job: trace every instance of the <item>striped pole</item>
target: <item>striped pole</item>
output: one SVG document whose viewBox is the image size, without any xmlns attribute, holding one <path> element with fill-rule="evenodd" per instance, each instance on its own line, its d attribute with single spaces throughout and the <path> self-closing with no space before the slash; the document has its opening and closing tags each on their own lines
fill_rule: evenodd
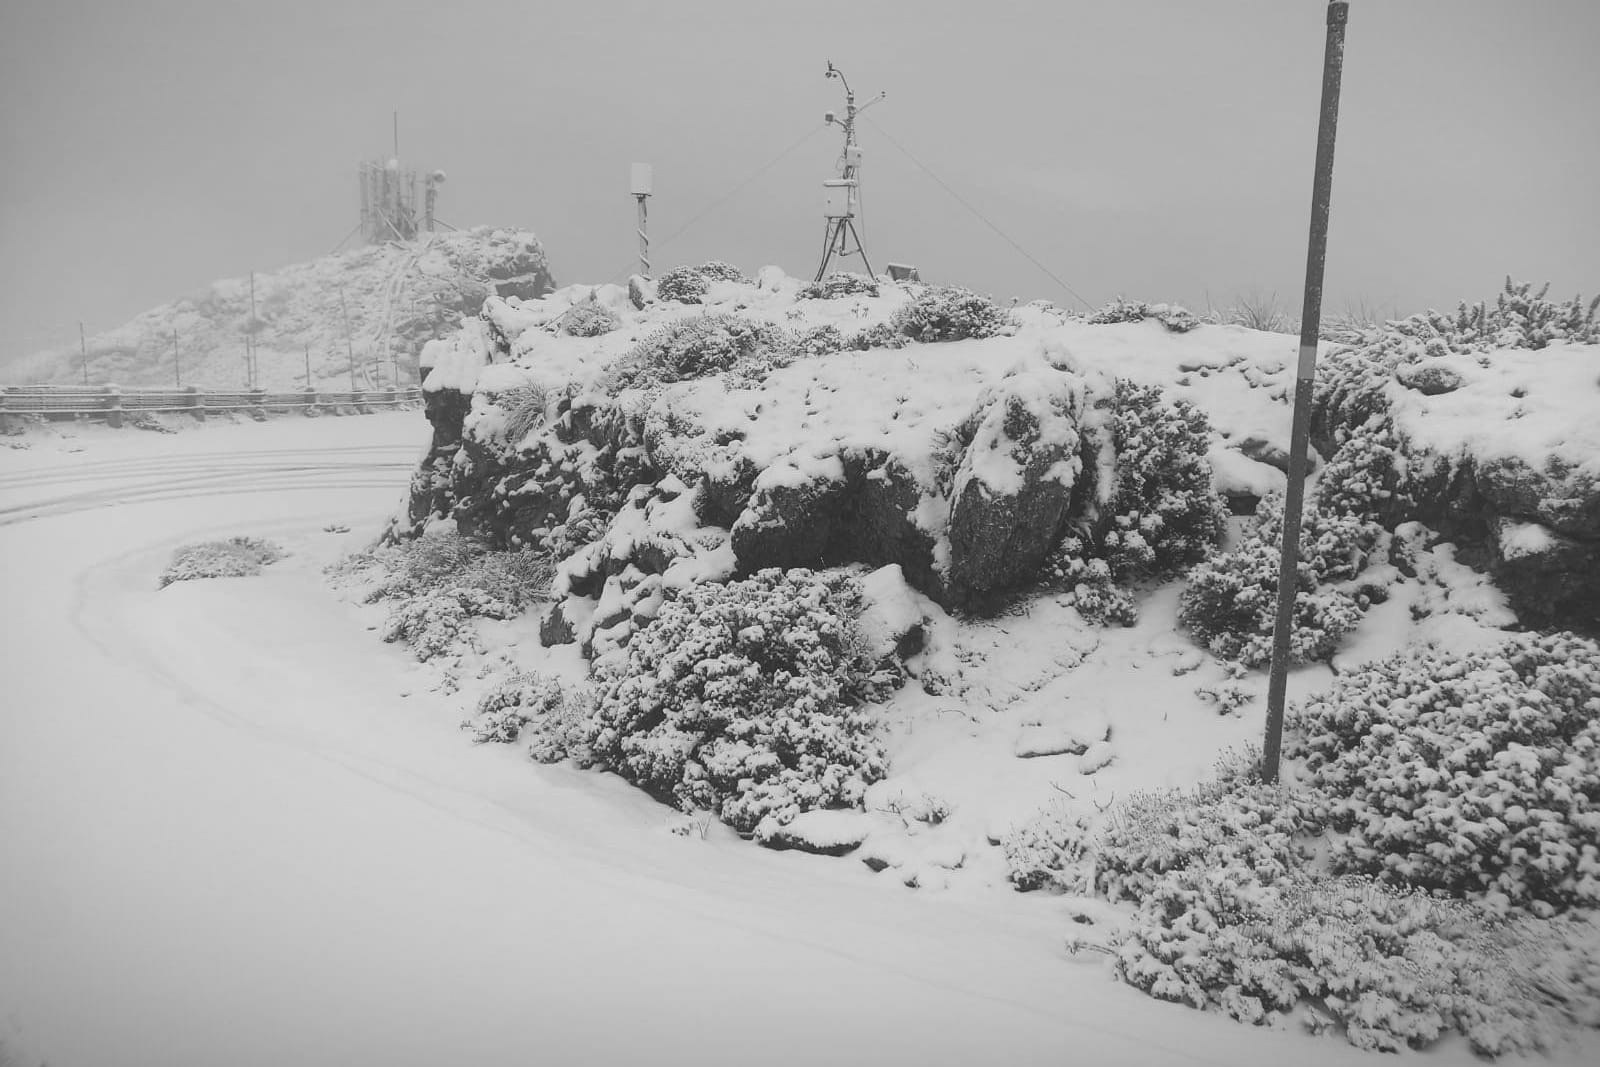
<svg viewBox="0 0 1600 1067">
<path fill-rule="evenodd" d="M 1279 772 L 1289 651 L 1293 624 L 1298 558 L 1298 544 L 1302 518 L 1311 403 L 1319 338 L 1336 130 L 1348 8 L 1347 0 L 1332 0 L 1327 7 L 1327 35 L 1305 284 L 1283 525 L 1277 608 L 1269 680 L 1267 720 L 1260 776 L 1265 783 L 1276 782 Z"/>
<path fill-rule="evenodd" d="M 648 194 L 641 193 L 636 195 L 638 207 L 637 220 L 637 231 L 640 247 L 640 273 L 644 278 L 649 279 L 651 275 L 651 270 L 649 258 L 649 243 L 647 231 L 647 204 Z"/>
</svg>

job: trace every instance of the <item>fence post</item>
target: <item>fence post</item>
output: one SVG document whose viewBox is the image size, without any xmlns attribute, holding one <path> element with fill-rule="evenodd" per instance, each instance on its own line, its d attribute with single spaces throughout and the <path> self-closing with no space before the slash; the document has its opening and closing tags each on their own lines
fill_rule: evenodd
<svg viewBox="0 0 1600 1067">
<path fill-rule="evenodd" d="M 254 421 L 264 421 L 266 417 L 265 403 L 267 392 L 264 388 L 257 387 L 249 390 L 248 407 L 247 412 Z"/>
<path fill-rule="evenodd" d="M 315 415 L 319 413 L 318 394 L 314 387 L 308 386 L 304 389 L 305 399 L 304 410 L 306 415 Z"/>
<path fill-rule="evenodd" d="M 0 386 L 0 433 L 9 434 L 12 430 L 12 424 L 8 401 L 9 387 Z"/>
<path fill-rule="evenodd" d="M 187 395 L 186 406 L 188 411 L 197 421 L 204 422 L 206 417 L 205 404 L 205 398 L 198 385 L 191 385 L 184 388 L 184 391 Z"/>
<path fill-rule="evenodd" d="M 107 423 L 111 428 L 121 428 L 123 424 L 123 413 L 121 392 L 118 386 L 114 384 L 108 384 L 102 387 L 106 397 L 103 405 Z"/>
</svg>

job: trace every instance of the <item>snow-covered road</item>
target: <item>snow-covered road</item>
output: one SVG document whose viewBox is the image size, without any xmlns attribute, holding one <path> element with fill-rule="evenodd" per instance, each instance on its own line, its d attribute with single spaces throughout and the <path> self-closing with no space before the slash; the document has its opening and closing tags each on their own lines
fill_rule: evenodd
<svg viewBox="0 0 1600 1067">
<path fill-rule="evenodd" d="M 761 850 L 714 833 L 706 840 L 667 833 L 665 811 L 611 776 L 533 765 L 511 747 L 471 747 L 449 698 L 421 690 L 401 651 L 381 644 L 323 584 L 320 565 L 370 538 L 400 499 L 427 428 L 416 413 L 219 427 L 172 436 L 100 434 L 76 455 L 41 448 L 0 456 L 0 540 L 5 618 L 0 773 L 0 1062 L 77 1065 L 494 1064 L 1248 1064 L 1368 1062 L 1342 1043 L 1258 1030 L 1152 1001 L 1109 980 L 1099 962 L 1066 957 L 1063 914 L 1045 898 L 921 894 L 870 876 L 858 863 Z M 239 532 L 274 537 L 293 554 L 259 578 L 184 583 L 158 591 L 154 580 L 176 544 Z"/>
</svg>

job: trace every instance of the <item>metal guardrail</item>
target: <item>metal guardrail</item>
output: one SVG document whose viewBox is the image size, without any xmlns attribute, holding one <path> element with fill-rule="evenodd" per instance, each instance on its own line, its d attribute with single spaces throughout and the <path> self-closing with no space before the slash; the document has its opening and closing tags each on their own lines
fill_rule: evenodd
<svg viewBox="0 0 1600 1067">
<path fill-rule="evenodd" d="M 14 386 L 0 388 L 0 415 L 31 415 L 49 418 L 85 417 L 103 419 L 117 426 L 128 414 L 155 413 L 186 413 L 202 419 L 209 412 L 282 412 L 355 407 L 364 410 L 420 403 L 420 388 L 343 391 L 301 390 L 275 393 L 260 389 L 231 392 L 207 392 L 194 387 L 174 390 L 148 389 L 122 389 L 116 386 L 90 387 Z"/>
</svg>

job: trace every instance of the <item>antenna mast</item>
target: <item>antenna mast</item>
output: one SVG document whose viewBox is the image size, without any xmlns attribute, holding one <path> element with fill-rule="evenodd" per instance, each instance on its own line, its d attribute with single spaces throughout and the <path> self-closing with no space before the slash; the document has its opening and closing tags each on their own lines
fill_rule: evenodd
<svg viewBox="0 0 1600 1067">
<path fill-rule="evenodd" d="M 860 205 L 859 176 L 861 153 L 856 136 L 855 119 L 860 112 L 885 98 L 886 93 L 882 93 L 858 108 L 855 102 L 855 96 L 842 72 L 828 61 L 825 77 L 839 79 L 845 90 L 846 98 L 845 117 L 840 121 L 832 111 L 825 113 L 825 123 L 839 123 L 843 129 L 844 141 L 839 178 L 825 181 L 825 249 L 815 280 L 821 281 L 834 254 L 843 257 L 859 254 L 870 276 L 872 270 L 856 225 Z"/>
</svg>

